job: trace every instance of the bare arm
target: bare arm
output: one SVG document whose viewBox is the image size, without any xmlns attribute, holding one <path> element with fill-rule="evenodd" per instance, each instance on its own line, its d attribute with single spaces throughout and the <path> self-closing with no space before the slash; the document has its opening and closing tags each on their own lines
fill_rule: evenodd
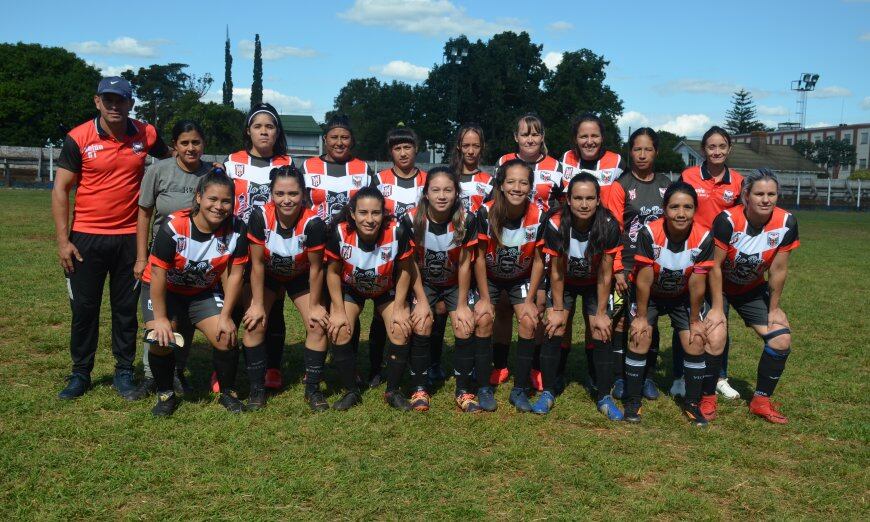
<svg viewBox="0 0 870 522">
<path fill-rule="evenodd" d="M 636 296 L 635 300 L 637 309 L 637 317 L 647 318 L 647 313 L 651 287 L 654 275 L 652 266 L 644 266 L 638 271 L 635 286 Z"/>
<path fill-rule="evenodd" d="M 82 263 L 83 259 L 77 249 L 69 240 L 69 196 L 76 179 L 76 174 L 64 168 L 58 168 L 55 177 L 52 193 L 52 214 L 54 222 L 59 255 L 61 267 L 68 273 L 72 273 L 74 269 L 74 259 Z"/>
<path fill-rule="evenodd" d="M 603 253 L 601 259 L 598 269 L 597 278 L 597 292 L 598 300 L 596 313 L 599 315 L 606 314 L 607 306 L 610 294 L 613 275 L 614 254 Z"/>
<path fill-rule="evenodd" d="M 769 271 L 768 285 L 770 292 L 770 303 L 769 308 L 772 310 L 780 309 L 780 301 L 784 287 L 788 272 L 788 260 L 790 252 L 779 251 L 775 256 L 771 264 Z"/>
<path fill-rule="evenodd" d="M 486 243 L 480 242 L 478 245 L 477 255 L 474 264 L 474 275 L 481 301 L 489 301 L 490 299 L 486 271 L 486 264 L 485 260 L 486 250 Z"/>
<path fill-rule="evenodd" d="M 709 272 L 709 275 L 707 279 L 710 290 L 711 304 L 711 308 L 724 313 L 723 288 L 723 277 L 722 266 L 727 254 L 725 250 L 717 246 L 714 249 L 713 265 Z"/>
<path fill-rule="evenodd" d="M 554 257 L 551 259 L 550 282 L 550 287 L 551 297 L 553 304 L 553 310 L 559 312 L 564 311 L 564 290 L 565 268 L 564 259 L 561 257 Z"/>
<path fill-rule="evenodd" d="M 148 261 L 148 242 L 150 238 L 151 220 L 155 209 L 139 206 L 137 214 L 136 239 L 136 261 L 134 265 L 134 276 L 140 280 Z"/>
</svg>

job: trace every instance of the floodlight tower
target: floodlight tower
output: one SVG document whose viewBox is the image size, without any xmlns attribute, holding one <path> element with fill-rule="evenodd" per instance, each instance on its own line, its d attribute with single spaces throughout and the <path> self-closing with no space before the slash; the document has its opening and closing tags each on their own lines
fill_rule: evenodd
<svg viewBox="0 0 870 522">
<path fill-rule="evenodd" d="M 798 92 L 797 109 L 797 114 L 799 117 L 800 128 L 804 130 L 806 123 L 806 115 L 807 93 L 814 90 L 817 82 L 819 78 L 819 74 L 813 73 L 803 73 L 799 79 L 791 82 L 791 90 Z"/>
</svg>

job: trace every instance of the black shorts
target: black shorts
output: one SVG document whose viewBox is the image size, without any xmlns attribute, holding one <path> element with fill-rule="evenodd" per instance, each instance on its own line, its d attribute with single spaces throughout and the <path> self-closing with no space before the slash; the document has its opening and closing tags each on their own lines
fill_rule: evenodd
<svg viewBox="0 0 870 522">
<path fill-rule="evenodd" d="M 511 305 L 515 305 L 522 304 L 528 296 L 530 283 L 529 279 L 519 279 L 515 281 L 505 282 L 496 282 L 488 278 L 487 280 L 491 303 L 495 304 L 499 304 L 500 295 L 502 291 L 506 291 Z"/>
<path fill-rule="evenodd" d="M 179 325 L 196 325 L 201 321 L 221 314 L 223 307 L 223 294 L 219 288 L 214 288 L 192 296 L 188 296 L 172 292 L 167 290 L 165 294 L 167 316 L 170 321 L 174 321 Z M 147 323 L 154 320 L 149 284 L 143 283 L 141 288 L 140 301 L 143 322 Z"/>
<path fill-rule="evenodd" d="M 345 302 L 349 302 L 357 304 L 361 308 L 363 308 L 366 300 L 371 299 L 376 309 L 381 307 L 383 305 L 390 303 L 394 300 L 395 296 L 394 290 L 387 291 L 375 297 L 364 296 L 344 285 L 343 290 L 343 298 Z"/>
<path fill-rule="evenodd" d="M 458 286 L 447 286 L 443 287 L 437 286 L 431 286 L 424 283 L 423 287 L 430 307 L 434 308 L 437 302 L 443 301 L 449 313 L 456 310 L 460 299 Z M 478 300 L 478 297 L 473 289 L 470 289 L 467 296 L 465 296 L 465 301 L 471 309 Z"/>
<path fill-rule="evenodd" d="M 291 299 L 310 292 L 310 282 L 307 274 L 303 274 L 285 282 L 276 279 L 267 274 L 265 276 L 265 287 L 276 294 L 283 297 L 282 288 Z"/>
<path fill-rule="evenodd" d="M 573 309 L 578 298 L 582 298 L 583 313 L 587 316 L 592 316 L 596 314 L 598 305 L 597 285 L 576 286 L 564 285 L 563 307 L 567 310 Z M 553 307 L 553 302 L 551 292 L 548 288 L 546 306 L 549 308 Z"/>
<path fill-rule="evenodd" d="M 671 325 L 674 330 L 678 332 L 689 330 L 691 309 L 688 293 L 684 296 L 675 298 L 658 298 L 650 296 L 647 309 L 647 318 L 649 323 L 653 328 L 657 324 L 658 318 L 663 315 L 668 315 L 671 320 Z M 637 317 L 637 305 L 633 298 L 630 310 L 630 314 L 632 318 Z M 706 303 L 702 303 L 701 318 L 705 316 L 708 309 Z"/>
<path fill-rule="evenodd" d="M 768 284 L 765 283 L 745 293 L 729 296 L 723 294 L 724 312 L 727 317 L 729 305 L 735 309 L 744 322 L 746 326 L 768 326 L 768 321 L 770 297 Z"/>
</svg>

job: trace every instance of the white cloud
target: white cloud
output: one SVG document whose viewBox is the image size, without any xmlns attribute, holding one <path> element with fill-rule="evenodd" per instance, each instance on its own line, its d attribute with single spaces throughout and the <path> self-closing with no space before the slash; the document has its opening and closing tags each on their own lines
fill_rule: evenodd
<svg viewBox="0 0 870 522">
<path fill-rule="evenodd" d="M 313 102 L 309 100 L 304 100 L 295 96 L 287 95 L 273 89 L 263 88 L 263 101 L 272 104 L 281 113 L 296 112 L 311 113 L 314 106 Z M 251 88 L 246 88 L 234 87 L 232 99 L 235 107 L 244 111 L 250 106 L 250 102 Z M 223 96 L 219 85 L 217 89 L 211 89 L 203 99 L 203 101 L 220 103 Z"/>
<path fill-rule="evenodd" d="M 317 50 L 278 45 L 261 45 L 261 51 L 263 60 L 278 60 L 287 57 L 298 57 L 307 58 L 317 56 Z M 243 57 L 252 60 L 254 56 L 255 42 L 248 40 L 241 40 L 238 44 L 238 48 L 241 52 Z"/>
<path fill-rule="evenodd" d="M 809 129 L 818 128 L 829 127 L 833 126 L 833 124 L 829 122 L 823 121 L 819 121 L 811 124 L 808 124 L 806 128 Z"/>
<path fill-rule="evenodd" d="M 127 70 L 131 70 L 135 72 L 141 67 L 128 64 L 117 66 L 110 65 L 99 62 L 89 62 L 89 64 L 99 70 L 104 77 L 111 76 L 120 76 L 121 73 Z"/>
<path fill-rule="evenodd" d="M 860 104 L 860 107 L 865 110 L 870 110 L 870 96 L 865 96 L 867 97 L 864 97 Z"/>
<path fill-rule="evenodd" d="M 773 106 L 757 105 L 757 114 L 765 116 L 785 116 L 789 114 L 789 110 L 787 108 L 780 106 Z"/>
<path fill-rule="evenodd" d="M 618 119 L 618 126 L 625 129 L 629 128 L 635 129 L 646 126 L 649 126 L 650 120 L 642 113 L 635 111 L 627 111 Z"/>
<path fill-rule="evenodd" d="M 811 98 L 816 98 L 821 99 L 843 97 L 848 97 L 852 95 L 852 92 L 847 88 L 836 86 L 829 86 L 809 92 L 808 96 Z"/>
<path fill-rule="evenodd" d="M 565 31 L 573 29 L 574 25 L 568 22 L 564 21 L 557 21 L 549 25 L 549 28 L 554 31 Z"/>
<path fill-rule="evenodd" d="M 428 76 L 429 70 L 428 68 L 412 64 L 406 61 L 394 60 L 384 65 L 373 66 L 368 69 L 382 76 L 393 78 L 415 81 L 425 80 Z"/>
<path fill-rule="evenodd" d="M 107 42 L 102 43 L 95 41 L 86 41 L 67 44 L 66 48 L 76 53 L 88 55 L 114 55 L 140 57 L 153 57 L 157 55 L 157 46 L 168 42 L 159 40 L 155 41 L 139 41 L 134 38 L 127 36 L 123 36 Z"/>
<path fill-rule="evenodd" d="M 865 32 L 858 37 L 859 41 L 870 41 L 870 32 Z"/>
<path fill-rule="evenodd" d="M 563 58 L 563 52 L 549 52 L 544 56 L 543 61 L 549 70 L 553 71 L 562 62 Z"/>
<path fill-rule="evenodd" d="M 628 138 L 628 128 L 633 130 L 646 126 L 684 136 L 690 139 L 700 137 L 712 124 L 711 118 L 704 114 L 659 115 L 649 116 L 637 111 L 626 111 L 618 121 L 618 125 L 624 138 Z"/>
<path fill-rule="evenodd" d="M 668 95 L 677 93 L 726 95 L 731 96 L 737 91 L 743 88 L 750 92 L 755 99 L 763 98 L 771 95 L 768 91 L 760 89 L 746 87 L 735 83 L 698 79 L 679 79 L 655 86 L 654 88 L 660 95 Z"/>
<path fill-rule="evenodd" d="M 519 26 L 517 19 L 503 18 L 492 21 L 469 17 L 464 7 L 458 7 L 448 0 L 355 0 L 354 5 L 346 11 L 339 13 L 340 18 L 363 25 L 372 26 L 385 26 L 402 32 L 420 34 L 433 37 L 455 36 L 464 34 L 471 38 L 483 38 L 507 30 L 518 30 Z"/>
</svg>

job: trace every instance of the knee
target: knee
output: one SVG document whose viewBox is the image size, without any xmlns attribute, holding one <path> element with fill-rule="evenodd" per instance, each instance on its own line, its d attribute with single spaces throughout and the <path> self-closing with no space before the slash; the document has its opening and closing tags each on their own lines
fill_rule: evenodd
<svg viewBox="0 0 870 522">
<path fill-rule="evenodd" d="M 430 321 L 426 321 L 414 326 L 413 331 L 414 334 L 422 336 L 430 336 L 432 333 L 432 325 Z"/>
<path fill-rule="evenodd" d="M 525 316 L 520 319 L 518 327 L 518 334 L 526 338 L 530 338 L 534 335 L 535 331 L 536 324 L 532 319 L 527 316 Z"/>
<path fill-rule="evenodd" d="M 149 344 L 148 352 L 157 356 L 165 356 L 171 353 L 172 349 L 168 347 L 164 347 L 154 344 Z"/>
<path fill-rule="evenodd" d="M 315 325 L 307 324 L 306 327 L 306 335 L 308 339 L 315 340 L 319 340 L 323 338 L 325 334 L 324 330 L 320 324 L 315 323 Z"/>
<path fill-rule="evenodd" d="M 775 337 L 766 340 L 766 344 L 775 350 L 782 351 L 789 350 L 791 346 L 791 334 L 782 334 Z"/>
<path fill-rule="evenodd" d="M 434 309 L 434 313 L 437 315 L 442 316 L 447 314 L 447 309 L 446 304 L 442 301 L 438 301 L 440 302 L 437 302 Z"/>
</svg>

